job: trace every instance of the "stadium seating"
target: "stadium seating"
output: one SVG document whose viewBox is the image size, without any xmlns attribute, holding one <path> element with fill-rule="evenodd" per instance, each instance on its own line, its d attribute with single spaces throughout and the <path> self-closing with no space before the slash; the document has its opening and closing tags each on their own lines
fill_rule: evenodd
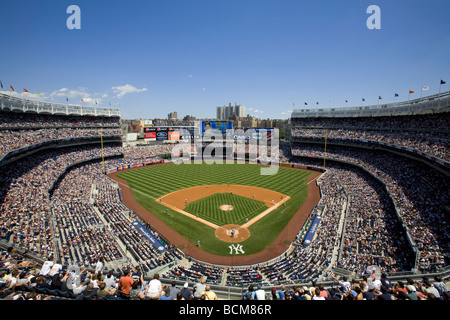
<svg viewBox="0 0 450 320">
<path fill-rule="evenodd" d="M 98 138 L 100 129 L 104 136 L 121 136 L 120 119 L 116 117 L 65 116 L 0 112 L 0 159 L 14 149 L 36 145 L 33 155 L 4 164 L 0 173 L 0 238 L 4 247 L 17 248 L 26 253 L 22 256 L 5 250 L 1 268 L 12 282 L 1 283 L 0 294 L 2 299 L 72 299 L 91 300 L 96 299 L 119 300 L 128 298 L 117 293 L 97 298 L 99 280 L 93 277 L 97 262 L 104 258 L 103 282 L 107 271 L 113 271 L 117 281 L 122 275 L 124 269 L 139 266 L 146 276 L 160 271 L 163 279 L 195 283 L 205 276 L 210 284 L 244 290 L 251 285 L 272 286 L 290 285 L 287 296 L 294 300 L 299 297 L 313 299 L 309 289 L 318 281 L 332 281 L 337 270 L 345 271 L 357 278 L 365 276 L 369 267 L 376 265 L 389 275 L 440 272 L 448 265 L 448 215 L 444 204 L 448 204 L 448 178 L 428 165 L 395 153 L 370 149 L 373 143 L 405 147 L 448 163 L 448 114 L 436 115 L 336 119 L 308 118 L 292 119 L 292 141 L 280 146 L 280 161 L 322 169 L 325 155 L 323 146 L 325 129 L 331 142 L 326 151 L 326 171 L 317 182 L 322 196 L 305 226 L 316 213 L 323 217 L 311 244 L 304 245 L 305 228 L 300 229 L 296 240 L 286 254 L 258 265 L 230 267 L 216 266 L 193 260 L 188 262 L 179 250 L 167 243 L 167 253 L 162 254 L 131 225 L 134 220 L 141 220 L 121 202 L 118 185 L 103 174 L 103 164 L 108 169 L 139 163 L 146 157 L 170 153 L 171 147 L 167 145 L 154 145 L 138 147 L 123 146 L 120 142 L 106 142 L 103 149 L 105 163 L 101 163 L 102 147 L 90 139 Z M 64 269 L 59 273 L 62 279 L 69 266 L 80 266 L 86 269 L 84 286 L 81 292 L 56 286 L 56 280 L 46 275 L 45 280 L 49 287 L 41 287 L 35 283 L 43 262 L 61 260 Z M 12 271 L 25 268 L 19 264 L 27 261 L 30 254 L 39 265 L 27 269 L 29 281 L 18 287 Z M 449 299 L 445 291 L 438 296 L 429 292 L 426 281 L 413 281 L 412 285 L 423 299 Z M 339 289 L 327 294 L 337 293 L 344 300 L 353 300 L 360 296 Z M 75 139 L 60 148 L 48 148 L 60 139 Z M 402 294 L 392 289 L 389 294 L 397 299 L 404 299 Z M 145 221 L 140 221 L 157 237 L 157 231 Z M 376 296 L 383 295 L 380 287 Z M 355 147 L 355 141 L 364 147 Z M 49 143 L 41 148 L 40 143 Z"/>
</svg>

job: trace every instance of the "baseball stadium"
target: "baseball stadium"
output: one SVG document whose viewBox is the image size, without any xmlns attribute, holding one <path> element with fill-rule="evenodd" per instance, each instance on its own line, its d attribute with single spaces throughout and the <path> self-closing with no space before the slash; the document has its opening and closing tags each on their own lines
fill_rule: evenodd
<svg viewBox="0 0 450 320">
<path fill-rule="evenodd" d="M 221 299 L 238 300 L 252 286 L 265 288 L 308 287 L 318 283 L 326 287 L 336 285 L 336 277 L 358 279 L 374 274 L 396 281 L 420 281 L 424 277 L 446 281 L 448 274 L 448 145 L 446 141 L 449 119 L 450 91 L 437 95 L 377 107 L 358 107 L 323 110 L 296 109 L 292 112 L 289 138 L 279 139 L 276 129 L 265 135 L 263 148 L 251 153 L 253 138 L 218 140 L 198 140 L 196 134 L 177 141 L 147 139 L 146 143 L 134 144 L 123 139 L 119 109 L 91 108 L 61 105 L 1 96 L 2 165 L 1 176 L 1 245 L 8 260 L 3 263 L 2 272 L 20 271 L 20 278 L 35 277 L 45 279 L 40 270 L 78 270 L 63 287 L 43 287 L 26 282 L 2 289 L 4 295 L 33 292 L 56 299 L 96 299 L 96 290 L 85 284 L 86 279 L 95 282 L 100 264 L 103 274 L 120 279 L 128 269 L 149 281 L 157 273 L 162 283 L 181 287 L 186 283 L 191 286 L 204 279 Z M 128 299 L 117 289 L 101 299 Z M 215 149 L 214 155 L 203 153 L 212 143 Z M 277 168 L 272 174 L 262 174 L 262 169 Z M 86 289 L 77 294 L 77 287 L 85 285 Z M 54 273 L 62 277 L 63 271 Z"/>
<path fill-rule="evenodd" d="M 243 316 L 275 317 L 294 308 L 288 315 L 307 316 L 303 305 L 283 301 L 311 300 L 312 314 L 323 317 L 323 310 L 341 315 L 335 308 L 317 308 L 313 300 L 335 300 L 350 312 L 356 310 L 354 301 L 419 300 L 444 305 L 450 298 L 450 93 L 449 89 L 450 43 L 448 33 L 450 3 L 443 1 L 392 1 L 214 0 L 55 1 L 3 0 L 0 12 L 0 247 L 0 302 L 9 301 L 17 317 L 42 305 L 44 310 L 31 316 L 49 316 L 54 309 L 38 301 L 32 308 L 15 308 L 17 301 L 48 300 L 68 312 L 110 311 L 115 318 L 121 310 L 131 318 L 148 311 L 149 316 Z M 364 315 L 375 305 L 362 301 Z M 159 300 L 173 300 L 173 307 L 161 306 Z M 401 304 L 401 313 L 412 309 Z"/>
</svg>

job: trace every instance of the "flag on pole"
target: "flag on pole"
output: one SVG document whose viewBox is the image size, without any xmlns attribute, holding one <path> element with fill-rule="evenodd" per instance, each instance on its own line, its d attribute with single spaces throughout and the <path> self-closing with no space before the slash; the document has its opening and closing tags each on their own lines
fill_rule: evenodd
<svg viewBox="0 0 450 320">
<path fill-rule="evenodd" d="M 0 80 L 0 85 L 2 89 L 3 87 L 3 85 L 1 81 Z M 441 81 L 442 83 L 442 80 Z"/>
<path fill-rule="evenodd" d="M 381 97 L 380 95 L 378 98 L 379 100 L 383 98 Z"/>
<path fill-rule="evenodd" d="M 81 101 L 82 102 L 84 103 L 84 100 L 82 98 Z"/>
<path fill-rule="evenodd" d="M 440 81 L 439 90 L 439 95 L 441 92 L 441 86 L 447 82 L 441 79 Z M 440 99 L 441 101 L 441 97 L 439 97 L 439 107 L 441 103 Z"/>
<path fill-rule="evenodd" d="M 68 97 L 66 97 L 66 102 L 68 102 Z"/>
<path fill-rule="evenodd" d="M 307 105 L 306 101 L 304 104 Z"/>
<path fill-rule="evenodd" d="M 37 95 L 41 96 L 39 92 L 37 92 Z"/>
<path fill-rule="evenodd" d="M 24 94 L 25 92 L 28 93 L 30 92 L 26 89 L 24 87 L 23 90 Z"/>
<path fill-rule="evenodd" d="M 395 103 L 396 97 L 399 97 L 399 94 L 395 93 L 394 94 L 394 98 L 393 102 Z"/>
<path fill-rule="evenodd" d="M 14 89 L 10 83 L 10 88 L 11 88 L 13 92 L 14 90 Z"/>
<path fill-rule="evenodd" d="M 362 101 L 365 101 L 365 98 L 362 98 Z"/>
<path fill-rule="evenodd" d="M 426 90 L 424 91 L 429 90 L 429 87 L 428 86 L 424 86 L 423 85 L 422 90 Z"/>
<path fill-rule="evenodd" d="M 409 90 L 409 94 L 415 93 L 415 91 L 413 90 Z"/>
<path fill-rule="evenodd" d="M 345 100 L 345 103 L 349 102 L 347 101 L 349 100 Z"/>
</svg>

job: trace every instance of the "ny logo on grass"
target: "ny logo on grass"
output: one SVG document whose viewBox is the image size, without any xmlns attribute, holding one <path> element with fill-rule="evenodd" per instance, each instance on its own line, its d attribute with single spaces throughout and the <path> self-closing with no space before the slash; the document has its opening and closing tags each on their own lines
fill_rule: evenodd
<svg viewBox="0 0 450 320">
<path fill-rule="evenodd" d="M 234 250 L 234 254 L 241 254 L 239 253 L 243 254 L 245 253 L 243 249 L 243 246 L 240 244 L 233 244 L 227 247 L 231 248 L 230 249 L 230 254 L 233 254 L 233 250 Z"/>
</svg>

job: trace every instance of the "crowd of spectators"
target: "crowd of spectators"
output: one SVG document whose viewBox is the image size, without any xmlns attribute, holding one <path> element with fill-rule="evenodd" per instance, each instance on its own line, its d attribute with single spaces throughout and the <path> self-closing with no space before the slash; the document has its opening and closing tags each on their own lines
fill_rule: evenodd
<svg viewBox="0 0 450 320">
<path fill-rule="evenodd" d="M 149 157 L 162 155 L 167 154 L 171 154 L 172 150 L 174 146 L 173 144 L 150 144 L 146 145 L 123 145 L 123 153 L 125 158 L 133 159 Z"/>
<path fill-rule="evenodd" d="M 216 266 L 206 264 L 202 264 L 197 262 L 193 262 L 189 267 L 179 265 L 172 268 L 163 274 L 164 278 L 184 281 L 197 282 L 201 280 L 202 278 L 207 277 L 210 284 L 222 284 L 222 279 L 225 273 L 224 269 Z"/>
<path fill-rule="evenodd" d="M 142 271 L 139 266 L 135 267 L 127 266 L 116 271 L 106 269 L 101 258 L 97 260 L 94 269 L 65 265 L 60 261 L 47 260 L 41 265 L 18 254 L 16 249 L 11 248 L 2 252 L 0 264 L 0 299 L 7 300 L 218 300 L 209 283 L 203 278 L 190 285 L 187 281 L 180 289 L 174 281 L 171 285 L 163 284 L 159 279 L 159 274 L 155 273 L 149 281 L 145 280 Z"/>
<path fill-rule="evenodd" d="M 0 299 L 5 300 L 185 300 L 189 301 L 202 300 L 218 300 L 219 298 L 206 277 L 201 277 L 194 281 L 187 281 L 178 286 L 176 280 L 169 284 L 163 284 L 157 272 L 150 278 L 145 279 L 140 267 L 126 267 L 115 272 L 105 270 L 102 260 L 97 261 L 95 270 L 63 265 L 60 261 L 47 260 L 40 266 L 11 247 L 2 252 L 0 263 Z M 322 283 L 313 282 L 307 285 L 286 285 L 267 287 L 257 284 L 249 284 L 247 289 L 242 294 L 241 300 L 381 300 L 412 300 L 445 301 L 449 300 L 450 295 L 445 284 L 438 275 L 431 278 L 425 276 L 420 279 L 407 278 L 403 281 L 395 281 L 390 279 L 386 273 L 379 275 L 373 273 L 359 278 L 349 279 L 345 276 L 340 278 L 332 274 L 333 282 L 325 287 Z"/>
<path fill-rule="evenodd" d="M 45 127 L 49 128 L 58 127 L 112 127 L 116 127 L 120 126 L 120 117 L 107 117 L 85 116 L 54 115 L 44 114 L 22 113 L 10 112 L 6 112 L 0 111 L 0 128 L 38 128 Z"/>
<path fill-rule="evenodd" d="M 446 161 L 450 161 L 450 157 L 447 151 L 449 147 L 449 134 L 442 133 L 404 132 L 375 132 L 367 130 L 335 129 L 326 130 L 324 129 L 293 129 L 292 132 L 293 137 L 324 138 L 326 135 L 328 139 L 363 140 L 386 144 L 390 144 L 420 151 Z"/>
<path fill-rule="evenodd" d="M 357 149 L 347 147 L 327 146 L 326 159 L 334 159 L 348 162 L 362 166 L 385 184 L 389 195 L 393 200 L 396 210 L 401 218 L 419 251 L 419 267 L 424 271 L 430 271 L 442 268 L 449 251 L 448 234 L 449 221 L 446 215 L 446 204 L 448 204 L 448 181 L 445 176 L 425 165 L 405 158 L 388 153 Z M 324 152 L 323 145 L 316 145 L 296 143 L 292 147 L 292 155 L 314 158 L 324 158 Z"/>
<path fill-rule="evenodd" d="M 138 231 L 133 226 L 134 216 L 126 206 L 121 202 L 118 185 L 110 180 L 107 176 L 102 174 L 103 163 L 97 162 L 83 165 L 75 168 L 66 174 L 55 190 L 52 197 L 52 204 L 55 220 L 58 224 L 57 232 L 62 233 L 61 238 L 67 241 L 60 241 L 61 251 L 67 259 L 65 263 L 76 263 L 87 260 L 86 265 L 92 265 L 99 257 L 103 257 L 106 263 L 128 258 L 123 252 L 124 251 L 131 255 L 145 272 L 180 258 L 175 251 L 170 251 L 165 254 L 160 254 L 152 244 Z M 105 168 L 121 166 L 128 163 L 126 159 L 117 158 L 105 160 Z M 71 248 L 62 244 L 72 243 Z M 83 220 L 90 223 L 82 223 Z M 122 244 L 122 250 L 118 244 Z"/>
<path fill-rule="evenodd" d="M 107 136 L 121 136 L 120 122 L 120 118 L 116 117 L 73 116 L 59 115 L 36 114 L 0 112 L 0 159 L 13 150 L 26 147 L 44 142 L 55 140 L 75 138 Z"/>
<path fill-rule="evenodd" d="M 66 168 L 74 163 L 91 159 L 101 157 L 101 147 L 92 145 L 71 147 L 69 151 L 64 149 L 42 151 L 33 155 L 33 157 L 21 159 L 2 168 L 0 175 L 0 197 L 1 201 L 0 208 L 0 237 L 6 240 L 17 244 L 32 252 L 38 254 L 47 259 L 54 256 L 54 248 L 53 244 L 54 236 L 51 218 L 49 192 L 59 175 L 63 174 Z M 106 156 L 121 154 L 121 145 L 113 144 L 105 146 L 103 151 Z"/>
<path fill-rule="evenodd" d="M 450 113 L 437 114 L 408 116 L 358 118 L 302 118 L 292 119 L 292 137 L 297 138 L 307 137 L 310 138 L 323 138 L 326 136 L 330 139 L 351 139 L 360 141 L 365 140 L 378 143 L 391 144 L 401 147 L 417 150 L 446 161 L 450 160 L 448 151 L 450 136 L 450 129 L 449 125 Z"/>
<path fill-rule="evenodd" d="M 298 283 L 312 281 L 315 279 L 320 279 L 324 280 L 328 275 L 328 271 L 332 266 L 333 258 L 336 253 L 334 249 L 340 247 L 340 237 L 343 212 L 347 201 L 345 192 L 337 179 L 327 172 L 327 176 L 322 176 L 317 182 L 321 190 L 321 198 L 319 202 L 312 212 L 306 225 L 309 225 L 316 214 L 321 216 L 321 221 L 316 230 L 314 239 L 308 244 L 302 242 L 305 235 L 305 230 L 300 231 L 297 236 L 297 242 L 292 253 L 282 259 L 269 268 L 272 270 L 283 271 L 287 280 L 278 283 L 286 283 L 291 282 Z"/>
<path fill-rule="evenodd" d="M 297 127 L 302 128 L 332 128 L 336 129 L 345 128 L 361 128 L 359 129 L 370 128 L 388 130 L 396 129 L 415 130 L 419 129 L 431 131 L 433 130 L 446 131 L 448 132 L 449 128 L 449 122 L 448 120 L 450 115 L 447 111 L 446 113 L 416 115 L 392 116 L 366 117 L 323 117 L 317 118 L 313 117 L 309 118 L 295 118 L 291 119 L 291 124 L 293 128 Z"/>
<path fill-rule="evenodd" d="M 51 128 L 19 130 L 0 130 L 0 159 L 6 155 L 9 152 L 13 150 L 26 147 L 44 142 L 65 139 L 85 138 L 100 137 L 102 134 L 104 137 L 109 136 L 120 136 L 121 132 L 120 128 L 110 128 L 104 129 L 88 128 L 72 127 L 70 128 L 65 127 L 61 128 Z"/>
<path fill-rule="evenodd" d="M 350 280 L 345 277 L 339 278 L 332 276 L 335 280 L 335 284 L 328 288 L 321 284 L 305 285 L 295 285 L 291 287 L 282 285 L 278 288 L 272 287 L 268 289 L 264 288 L 260 285 L 250 285 L 241 298 L 244 300 L 343 300 L 347 301 L 360 300 L 379 300 L 383 301 L 388 300 L 449 300 L 450 295 L 440 277 L 434 277 L 433 281 L 425 277 L 419 281 L 408 278 L 406 282 L 400 281 L 392 282 L 385 273 L 378 277 L 375 275 L 365 276 L 358 280 Z"/>
<path fill-rule="evenodd" d="M 377 265 L 387 272 L 394 273 L 409 270 L 413 267 L 412 253 L 400 223 L 396 216 L 393 204 L 389 200 L 388 194 L 381 184 L 366 174 L 362 170 L 339 164 L 333 164 L 326 173 L 336 177 L 344 190 L 347 198 L 345 224 L 342 232 L 343 236 L 341 244 L 341 255 L 337 265 L 350 270 L 354 270 L 357 274 L 361 274 L 371 265 Z"/>
</svg>

